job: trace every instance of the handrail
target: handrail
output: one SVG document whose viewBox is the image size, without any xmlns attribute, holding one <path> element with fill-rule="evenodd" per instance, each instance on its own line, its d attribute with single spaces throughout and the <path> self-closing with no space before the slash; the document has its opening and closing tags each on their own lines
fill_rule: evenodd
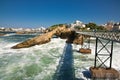
<svg viewBox="0 0 120 80">
<path fill-rule="evenodd" d="M 102 32 L 84 32 L 76 31 L 76 33 L 77 33 L 90 36 L 92 37 L 96 37 L 109 40 L 113 41 L 118 42 L 120 43 L 120 32 L 118 31 L 114 32 L 116 31 L 104 32 L 100 31 Z"/>
</svg>

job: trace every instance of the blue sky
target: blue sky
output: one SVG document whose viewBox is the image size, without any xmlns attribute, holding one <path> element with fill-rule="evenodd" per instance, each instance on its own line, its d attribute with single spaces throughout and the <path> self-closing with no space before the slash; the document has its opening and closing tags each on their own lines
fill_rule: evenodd
<svg viewBox="0 0 120 80">
<path fill-rule="evenodd" d="M 85 23 L 94 22 L 97 24 L 103 24 L 111 20 L 116 22 L 120 22 L 120 0 L 0 0 L 0 26 L 9 27 L 23 27 L 28 28 L 26 27 L 33 28 L 43 26 L 48 27 L 55 24 L 64 23 L 71 23 L 76 20 L 79 20 Z"/>
</svg>

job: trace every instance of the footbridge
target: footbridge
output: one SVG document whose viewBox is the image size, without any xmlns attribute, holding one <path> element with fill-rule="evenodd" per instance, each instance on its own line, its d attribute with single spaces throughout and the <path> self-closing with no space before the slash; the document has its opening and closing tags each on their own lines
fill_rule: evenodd
<svg viewBox="0 0 120 80">
<path fill-rule="evenodd" d="M 113 31 L 115 32 L 84 32 L 76 31 L 76 33 L 77 33 L 90 36 L 93 37 L 100 38 L 112 41 L 117 42 L 119 42 L 120 44 L 120 32 L 116 31 L 117 32 Z"/>
<path fill-rule="evenodd" d="M 95 56 L 94 67 L 91 67 L 90 69 L 92 76 L 92 77 L 96 79 L 96 78 L 101 79 L 102 77 L 102 79 L 104 78 L 105 79 L 109 77 L 109 79 L 116 79 L 120 78 L 120 73 L 116 70 L 112 68 L 112 55 L 114 54 L 113 51 L 113 46 L 114 42 L 120 43 L 120 31 L 118 32 L 119 31 L 114 32 L 116 31 L 112 32 L 113 31 L 109 32 L 84 32 L 76 31 L 76 33 L 89 36 L 96 38 L 95 51 Z M 103 49 L 106 50 L 107 53 L 102 52 Z M 109 65 L 107 64 L 106 66 L 106 62 L 110 64 Z M 100 74 L 100 73 L 104 73 L 105 74 Z M 104 56 L 104 61 L 103 59 Z M 101 45 L 103 46 L 100 46 Z"/>
</svg>

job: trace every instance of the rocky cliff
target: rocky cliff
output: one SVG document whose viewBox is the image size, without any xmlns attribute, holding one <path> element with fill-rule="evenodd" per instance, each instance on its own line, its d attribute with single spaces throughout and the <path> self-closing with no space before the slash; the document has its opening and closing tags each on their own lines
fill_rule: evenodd
<svg viewBox="0 0 120 80">
<path fill-rule="evenodd" d="M 71 28 L 66 28 L 65 25 L 64 26 L 55 28 L 55 29 L 42 35 L 34 37 L 34 38 L 27 40 L 12 47 L 14 49 L 25 48 L 30 47 L 36 45 L 45 44 L 43 43 L 48 43 L 51 39 L 53 35 L 55 35 L 63 39 L 67 39 L 66 42 L 68 43 L 81 44 L 82 46 L 83 42 L 83 36 L 75 33 L 76 32 L 70 29 Z"/>
</svg>

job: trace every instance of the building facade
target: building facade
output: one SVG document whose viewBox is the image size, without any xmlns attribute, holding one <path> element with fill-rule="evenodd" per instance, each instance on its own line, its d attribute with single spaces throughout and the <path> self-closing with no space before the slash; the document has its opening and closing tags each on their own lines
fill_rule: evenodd
<svg viewBox="0 0 120 80">
<path fill-rule="evenodd" d="M 74 29 L 76 27 L 84 28 L 85 26 L 85 24 L 78 20 L 74 21 L 76 22 L 70 24 L 70 27 Z"/>
</svg>

